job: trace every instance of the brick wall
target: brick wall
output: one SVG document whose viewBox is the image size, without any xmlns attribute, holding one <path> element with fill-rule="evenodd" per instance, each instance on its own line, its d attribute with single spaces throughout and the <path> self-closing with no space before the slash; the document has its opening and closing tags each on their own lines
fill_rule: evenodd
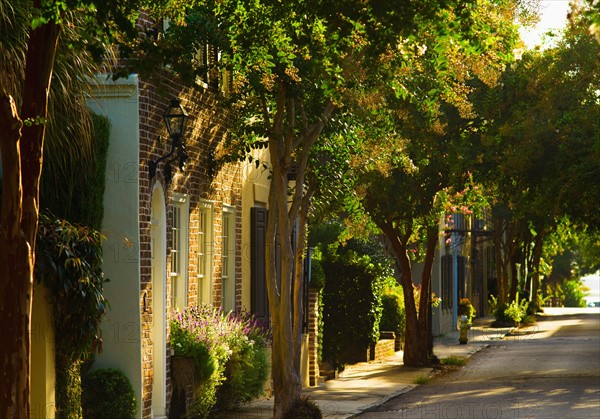
<svg viewBox="0 0 600 419">
<path fill-rule="evenodd" d="M 175 192 L 189 195 L 190 204 L 188 254 L 188 305 L 196 305 L 198 301 L 198 277 L 196 255 L 198 249 L 199 211 L 201 200 L 211 201 L 213 205 L 213 238 L 210 252 L 213 270 L 213 305 L 221 305 L 221 258 L 222 212 L 224 203 L 236 209 L 235 227 L 236 237 L 235 275 L 236 279 L 235 291 L 237 308 L 241 307 L 241 164 L 227 164 L 220 167 L 210 177 L 211 157 L 222 142 L 229 116 L 220 107 L 215 94 L 207 89 L 187 90 L 170 78 L 163 78 L 159 86 L 141 81 L 139 94 L 140 140 L 139 172 L 140 196 L 140 254 L 141 280 L 140 299 L 143 364 L 142 417 L 150 417 L 152 402 L 152 384 L 153 360 L 151 335 L 152 325 L 152 315 L 151 311 L 153 294 L 151 279 L 150 224 L 151 192 L 155 182 L 160 182 L 164 188 L 167 207 L 167 267 L 170 267 L 171 232 L 172 214 L 171 198 Z M 161 118 L 172 97 L 179 97 L 190 118 L 185 135 L 186 149 L 189 156 L 184 174 L 173 170 L 174 176 L 168 186 L 165 181 L 162 163 L 158 168 L 156 176 L 150 180 L 148 173 L 148 162 L 159 158 L 171 149 L 166 139 L 168 135 Z M 171 393 L 170 361 L 167 336 L 167 389 L 167 409 Z M 172 302 L 167 298 L 167 328 Z M 167 274 L 167 297 L 171 295 L 171 281 Z"/>
<path fill-rule="evenodd" d="M 381 339 L 375 344 L 370 346 L 368 359 L 371 361 L 378 361 L 390 356 L 395 353 L 395 337 L 390 339 Z"/>
</svg>

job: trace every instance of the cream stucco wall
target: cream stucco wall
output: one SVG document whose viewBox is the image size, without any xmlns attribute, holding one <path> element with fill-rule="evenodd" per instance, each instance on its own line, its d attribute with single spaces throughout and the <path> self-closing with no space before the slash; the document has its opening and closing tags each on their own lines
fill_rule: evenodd
<svg viewBox="0 0 600 419">
<path fill-rule="evenodd" d="M 108 117 L 111 123 L 110 138 L 106 170 L 106 188 L 104 196 L 104 217 L 102 231 L 107 238 L 103 245 L 104 259 L 103 268 L 105 275 L 110 281 L 105 286 L 105 295 L 110 304 L 110 309 L 102 322 L 103 340 L 103 351 L 98 357 L 95 366 L 99 368 L 117 368 L 125 372 L 133 386 L 138 404 L 138 416 L 141 415 L 142 385 L 142 356 L 140 334 L 141 323 L 139 302 L 140 286 L 139 213 L 139 101 L 138 78 L 134 75 L 116 82 L 98 79 L 99 84 L 94 96 L 87 104 L 94 112 Z"/>
<path fill-rule="evenodd" d="M 250 311 L 251 307 L 251 234 L 252 230 L 250 208 L 257 206 L 267 208 L 268 204 L 268 197 L 270 181 L 269 178 L 269 172 L 261 166 L 258 169 L 254 161 L 268 161 L 269 154 L 267 149 L 253 150 L 253 163 L 246 162 L 243 164 L 242 179 L 242 308 L 246 310 Z"/>
<path fill-rule="evenodd" d="M 36 282 L 34 288 L 31 328 L 31 391 L 30 398 L 32 418 L 55 418 L 55 384 L 56 380 L 55 369 L 55 346 L 54 331 L 51 314 L 51 307 L 48 298 L 48 292 L 46 288 Z"/>
</svg>

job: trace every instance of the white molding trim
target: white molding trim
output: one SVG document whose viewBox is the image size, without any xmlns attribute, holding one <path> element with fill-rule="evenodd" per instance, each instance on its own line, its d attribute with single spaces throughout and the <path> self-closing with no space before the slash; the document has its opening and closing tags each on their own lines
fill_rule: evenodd
<svg viewBox="0 0 600 419">
<path fill-rule="evenodd" d="M 137 95 L 139 81 L 137 75 L 131 75 L 128 77 L 115 80 L 109 79 L 107 74 L 98 74 L 91 81 L 93 91 L 92 96 L 94 98 L 114 98 L 129 99 Z"/>
</svg>

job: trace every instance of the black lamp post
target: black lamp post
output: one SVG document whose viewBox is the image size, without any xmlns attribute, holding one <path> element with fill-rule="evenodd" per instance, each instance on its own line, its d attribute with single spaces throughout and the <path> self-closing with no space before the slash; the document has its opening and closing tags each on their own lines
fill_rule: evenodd
<svg viewBox="0 0 600 419">
<path fill-rule="evenodd" d="M 184 170 L 186 161 L 188 157 L 183 139 L 183 134 L 185 130 L 187 121 L 189 117 L 187 113 L 181 106 L 181 102 L 178 98 L 174 98 L 163 115 L 163 119 L 165 123 L 171 142 L 171 149 L 169 153 L 161 157 L 155 161 L 153 160 L 149 162 L 149 176 L 151 180 L 156 174 L 159 163 L 168 159 L 165 164 L 164 175 L 166 182 L 169 183 L 171 179 L 171 168 L 170 164 L 177 159 L 179 160 L 178 165 L 180 170 Z"/>
</svg>

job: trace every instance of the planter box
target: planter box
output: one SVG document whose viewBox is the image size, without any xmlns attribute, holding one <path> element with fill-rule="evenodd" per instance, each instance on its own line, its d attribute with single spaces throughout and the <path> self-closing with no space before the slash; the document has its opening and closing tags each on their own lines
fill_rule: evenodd
<svg viewBox="0 0 600 419">
<path fill-rule="evenodd" d="M 197 376 L 193 358 L 189 357 L 171 356 L 172 397 L 171 402 L 171 410 L 175 413 L 174 417 L 182 417 L 187 412 L 187 408 L 193 403 L 194 394 L 198 385 L 200 380 Z M 181 413 L 181 416 L 176 415 Z"/>
</svg>

